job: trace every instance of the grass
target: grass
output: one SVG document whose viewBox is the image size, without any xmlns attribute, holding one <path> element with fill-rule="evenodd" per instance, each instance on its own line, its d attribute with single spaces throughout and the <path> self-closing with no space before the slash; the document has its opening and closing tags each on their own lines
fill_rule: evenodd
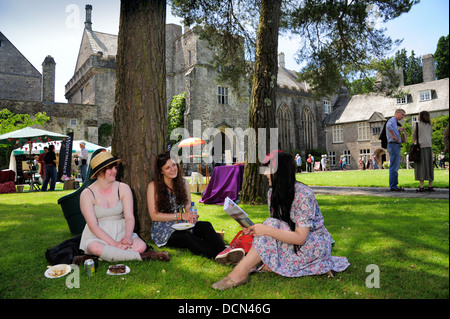
<svg viewBox="0 0 450 319">
<path fill-rule="evenodd" d="M 48 263 L 45 258 L 45 251 L 71 236 L 57 199 L 72 191 L 58 191 L 44 193 L 0 194 L 0 299 L 18 298 L 43 299 L 92 299 L 97 298 L 118 299 L 300 299 L 449 299 L 449 200 L 389 198 L 362 196 L 316 196 L 325 220 L 325 224 L 336 242 L 331 255 L 347 257 L 351 265 L 345 272 L 339 273 L 332 279 L 322 276 L 287 278 L 269 273 L 252 275 L 250 283 L 241 287 L 223 292 L 213 291 L 209 286 L 228 274 L 233 268 L 217 264 L 210 260 L 190 254 L 187 250 L 167 248 L 172 258 L 170 262 L 126 262 L 132 271 L 127 276 L 107 276 L 106 272 L 109 262 L 101 262 L 94 277 L 80 276 L 80 288 L 66 288 L 66 278 L 48 279 L 43 276 Z M 225 240 L 229 242 L 240 227 L 226 215 L 218 205 L 206 205 L 198 203 L 198 210 L 201 219 L 210 221 L 217 230 L 225 229 Z M 266 205 L 253 206 L 240 205 L 256 223 L 263 222 L 268 215 Z M 380 271 L 380 288 L 368 288 L 365 281 L 372 272 L 365 269 L 370 265 L 376 265 Z M 319 179 L 328 174 L 346 174 L 351 172 L 300 174 L 300 181 L 305 177 Z M 198 201 L 200 197 L 193 194 L 193 200 Z M 368 180 L 378 179 L 369 177 L 359 179 Z M 399 176 L 406 176 L 402 170 Z"/>
<path fill-rule="evenodd" d="M 306 173 L 297 174 L 297 180 L 298 180 L 308 185 L 323 186 L 340 186 L 347 187 L 351 186 L 358 187 L 389 187 L 389 169 L 383 169 L 381 170 L 359 170 L 337 171 Z M 419 181 L 415 181 L 414 174 L 414 169 L 399 169 L 399 185 L 408 188 L 419 188 Z M 433 186 L 440 188 L 449 188 L 449 173 L 441 169 L 435 169 Z M 428 186 L 428 181 L 425 181 L 425 186 Z"/>
</svg>

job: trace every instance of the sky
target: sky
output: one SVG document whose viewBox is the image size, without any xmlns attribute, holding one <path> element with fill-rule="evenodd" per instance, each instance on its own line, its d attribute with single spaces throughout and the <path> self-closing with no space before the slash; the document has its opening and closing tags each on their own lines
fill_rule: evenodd
<svg viewBox="0 0 450 319">
<path fill-rule="evenodd" d="M 56 64 L 55 102 L 67 102 L 64 96 L 65 90 L 65 85 L 73 76 L 84 27 L 85 15 L 85 5 L 90 3 L 93 7 L 92 14 L 92 30 L 112 34 L 118 34 L 120 7 L 120 0 L 24 0 L 0 0 L 0 30 L 40 73 L 42 73 L 42 63 L 47 55 L 52 55 Z M 449 0 L 423 0 L 407 13 L 385 24 L 377 23 L 379 27 L 386 28 L 386 34 L 393 39 L 404 39 L 399 48 L 393 48 L 391 55 L 404 47 L 410 55 L 413 49 L 416 56 L 422 56 L 429 53 L 434 54 L 439 38 L 449 34 Z M 279 39 L 279 52 L 284 52 L 286 57 L 286 68 L 297 71 L 302 68 L 296 62 L 294 57 L 298 47 L 296 40 L 284 37 Z M 181 19 L 172 16 L 168 5 L 167 23 L 176 23 L 181 25 Z"/>
</svg>

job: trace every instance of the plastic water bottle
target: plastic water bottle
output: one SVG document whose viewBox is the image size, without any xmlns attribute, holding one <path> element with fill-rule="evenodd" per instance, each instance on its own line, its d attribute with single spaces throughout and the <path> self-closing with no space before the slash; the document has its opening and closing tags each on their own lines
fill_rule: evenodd
<svg viewBox="0 0 450 319">
<path fill-rule="evenodd" d="M 197 220 L 198 216 L 197 211 L 197 207 L 196 207 L 194 202 L 191 202 L 191 205 L 190 210 Z"/>
</svg>

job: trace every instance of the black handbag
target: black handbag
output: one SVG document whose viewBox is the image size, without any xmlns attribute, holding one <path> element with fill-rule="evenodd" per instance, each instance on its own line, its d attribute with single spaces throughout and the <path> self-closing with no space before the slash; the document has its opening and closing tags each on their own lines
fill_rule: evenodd
<svg viewBox="0 0 450 319">
<path fill-rule="evenodd" d="M 416 143 L 411 145 L 409 152 L 409 160 L 415 162 L 420 161 L 420 148 L 418 130 L 419 130 L 418 126 L 418 122 L 416 122 Z"/>
<path fill-rule="evenodd" d="M 81 240 L 81 234 L 74 237 L 64 241 L 56 246 L 51 248 L 47 249 L 45 255 L 47 260 L 51 265 L 62 264 L 72 264 L 72 259 L 76 256 L 85 254 L 83 250 L 79 249 L 79 247 Z"/>
</svg>

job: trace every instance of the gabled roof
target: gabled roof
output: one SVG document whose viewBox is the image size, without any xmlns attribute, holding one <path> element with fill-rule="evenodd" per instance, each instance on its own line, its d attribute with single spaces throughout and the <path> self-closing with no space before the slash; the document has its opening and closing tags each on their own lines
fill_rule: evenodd
<svg viewBox="0 0 450 319">
<path fill-rule="evenodd" d="M 110 34 L 84 29 L 82 40 L 77 60 L 75 71 L 76 72 L 92 54 L 97 54 L 95 53 L 101 52 L 105 58 L 108 56 L 117 56 L 118 36 L 116 35 Z"/>
<path fill-rule="evenodd" d="M 277 83 L 279 87 L 284 88 L 299 90 L 308 91 L 308 87 L 306 83 L 307 82 L 301 82 L 297 81 L 297 76 L 296 72 L 279 66 L 278 70 L 277 79 Z"/>
<path fill-rule="evenodd" d="M 387 97 L 379 93 L 372 93 L 352 96 L 348 104 L 335 108 L 324 120 L 324 125 L 330 125 L 364 121 L 369 121 L 373 116 L 375 111 L 380 116 L 387 118 L 393 116 L 396 109 L 401 108 L 405 110 L 407 116 L 417 114 L 423 110 L 430 112 L 449 111 L 449 78 L 417 84 L 402 87 L 402 91 L 407 93 L 408 97 L 408 103 L 404 104 L 397 104 L 397 99 L 392 97 Z M 419 102 L 419 93 L 426 90 L 432 90 L 432 99 L 428 101 Z"/>
<path fill-rule="evenodd" d="M 3 56 L 0 60 L 0 73 L 4 73 L 34 77 L 41 77 L 41 74 L 28 60 L 6 37 L 1 31 L 0 33 L 0 41 L 5 43 L 2 44 Z"/>
</svg>

